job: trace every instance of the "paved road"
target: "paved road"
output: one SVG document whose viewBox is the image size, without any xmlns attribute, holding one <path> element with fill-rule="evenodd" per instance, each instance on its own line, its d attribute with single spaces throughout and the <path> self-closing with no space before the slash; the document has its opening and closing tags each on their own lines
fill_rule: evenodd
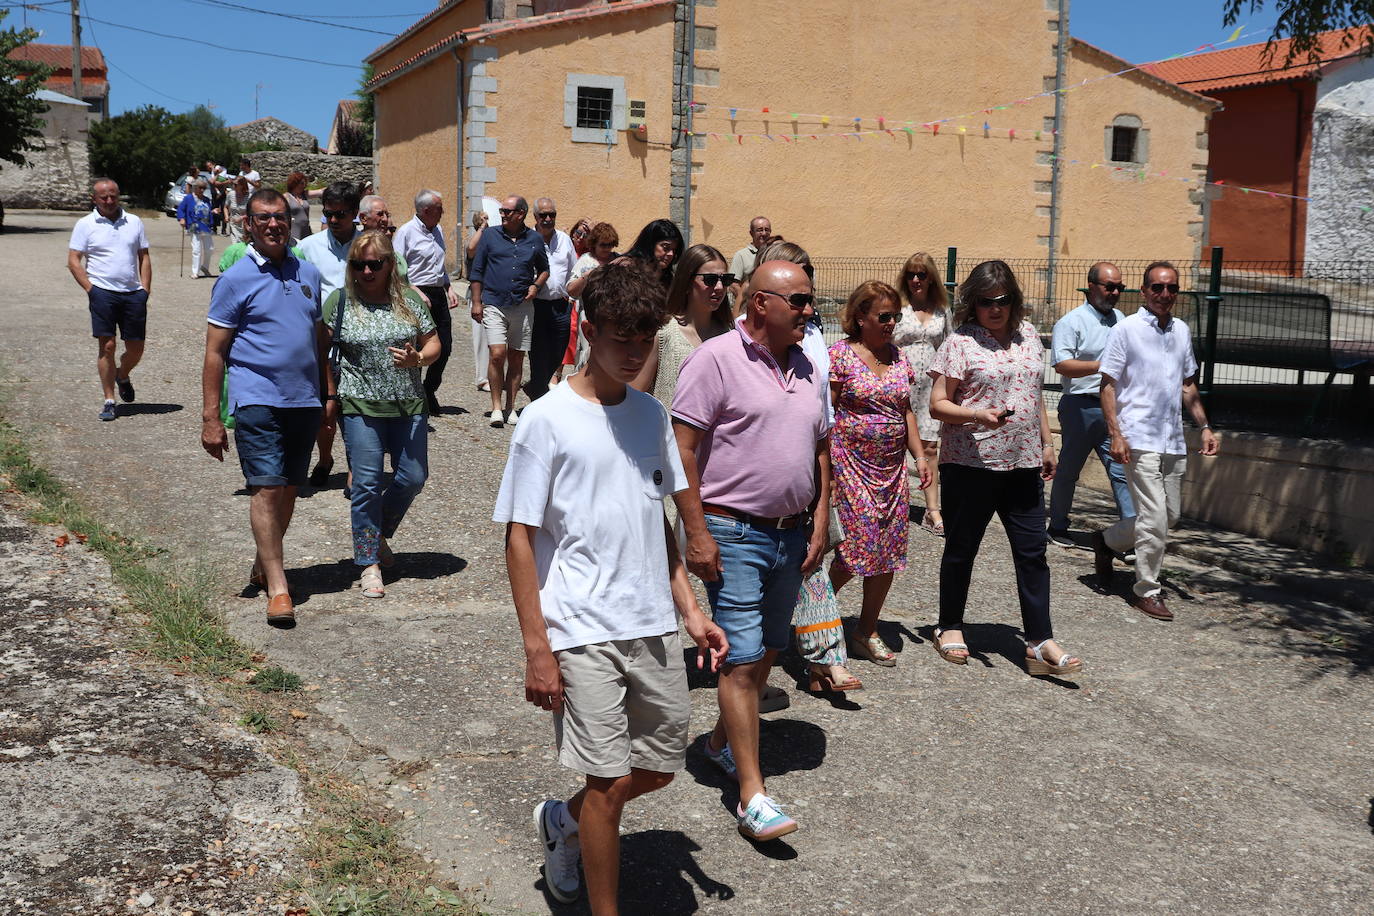
<svg viewBox="0 0 1374 916">
<path fill-rule="evenodd" d="M 1052 549 L 1053 599 L 1059 637 L 1088 663 L 1077 684 L 1028 679 L 1022 667 L 1009 554 L 995 525 L 975 575 L 971 665 L 943 664 L 928 647 L 940 541 L 914 530 L 909 570 L 896 580 L 882 633 L 901 653 L 895 670 L 855 663 L 869 689 L 834 701 L 799 693 L 784 670 L 773 675 L 792 692 L 793 706 L 764 722 L 765 767 L 771 789 L 803 825 L 788 839 L 756 848 L 735 835 L 730 790 L 694 750 L 685 774 L 626 812 L 623 881 L 627 913 L 1116 912 L 1369 912 L 1374 893 L 1369 737 L 1374 724 L 1373 642 L 1369 619 L 1219 574 L 1212 565 L 1171 558 L 1178 622 L 1157 624 L 1092 588 L 1090 553 Z M 264 627 L 262 597 L 238 597 L 253 553 L 237 466 L 210 461 L 198 445 L 199 367 L 210 282 L 176 278 L 176 228 L 168 219 L 150 222 L 156 277 L 147 361 L 137 372 L 137 411 L 102 425 L 84 299 L 62 268 L 69 216 L 13 212 L 0 255 L 14 291 L 0 303 L 0 359 L 17 385 L 9 410 L 45 461 L 104 514 L 185 559 L 206 558 L 224 573 L 224 608 L 235 634 L 319 685 L 319 753 L 383 785 L 407 817 L 410 838 L 498 913 L 548 912 L 528 813 L 540 798 L 572 793 L 577 780 L 555 764 L 548 716 L 523 703 L 521 652 L 505 579 L 499 530 L 488 521 L 510 432 L 487 428 L 471 377 L 464 320 L 443 402 L 457 406 L 434 420 L 430 482 L 395 541 L 401 574 L 382 602 L 360 598 L 351 568 L 347 508 L 337 488 L 302 499 L 286 545 L 301 625 L 285 633 Z M 709 728 L 715 704 L 710 683 L 693 683 L 694 736 Z M 1085 525 L 1101 523 L 1101 499 L 1088 499 Z"/>
</svg>

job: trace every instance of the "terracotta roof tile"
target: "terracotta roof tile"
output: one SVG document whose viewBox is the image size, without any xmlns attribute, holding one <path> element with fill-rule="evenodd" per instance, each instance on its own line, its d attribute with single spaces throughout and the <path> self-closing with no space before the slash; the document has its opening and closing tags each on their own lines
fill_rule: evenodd
<svg viewBox="0 0 1374 916">
<path fill-rule="evenodd" d="M 45 64 L 64 74 L 70 74 L 72 62 L 72 45 L 64 45 L 31 43 L 12 50 L 8 56 L 16 60 L 30 60 Z M 86 72 L 91 71 L 93 75 L 105 75 L 107 68 L 103 54 L 99 48 L 83 45 L 81 49 L 81 62 L 83 73 L 83 84 Z"/>
<path fill-rule="evenodd" d="M 1277 40 L 1272 47 L 1272 55 L 1265 56 L 1266 43 L 1257 43 L 1148 64 L 1143 68 L 1155 75 L 1176 83 L 1191 91 L 1204 93 L 1212 91 L 1313 78 L 1331 63 L 1357 55 L 1369 35 L 1369 26 L 1353 31 L 1349 42 L 1342 48 L 1343 30 L 1328 31 L 1318 36 L 1320 60 L 1314 64 L 1303 58 L 1295 59 L 1290 67 L 1284 65 L 1292 39 Z"/>
</svg>

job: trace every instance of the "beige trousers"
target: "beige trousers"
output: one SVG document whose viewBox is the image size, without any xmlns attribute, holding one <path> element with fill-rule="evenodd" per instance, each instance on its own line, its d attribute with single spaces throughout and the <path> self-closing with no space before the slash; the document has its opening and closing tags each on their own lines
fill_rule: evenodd
<svg viewBox="0 0 1374 916">
<path fill-rule="evenodd" d="M 1180 517 L 1181 481 L 1186 469 L 1186 456 L 1166 454 L 1132 449 L 1130 462 L 1124 467 L 1137 515 L 1133 517 L 1120 520 L 1102 533 L 1109 548 L 1120 553 L 1136 552 L 1136 581 L 1133 587 L 1135 594 L 1142 597 L 1157 595 L 1163 589 L 1160 580 L 1169 530 L 1177 526 Z"/>
</svg>

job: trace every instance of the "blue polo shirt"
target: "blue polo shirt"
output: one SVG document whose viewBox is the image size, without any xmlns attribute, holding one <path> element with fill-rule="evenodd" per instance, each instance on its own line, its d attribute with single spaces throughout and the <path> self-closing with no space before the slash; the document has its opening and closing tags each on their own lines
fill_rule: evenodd
<svg viewBox="0 0 1374 916">
<path fill-rule="evenodd" d="M 1105 350 L 1113 327 L 1124 318 L 1122 312 L 1114 308 L 1104 315 L 1090 303 L 1086 302 L 1064 315 L 1053 327 L 1051 348 L 1051 365 L 1067 359 L 1098 361 Z M 1065 379 L 1064 393 L 1069 394 L 1098 396 L 1101 385 L 1101 374 L 1097 373 L 1079 378 Z"/>
<path fill-rule="evenodd" d="M 474 257 L 470 280 L 482 284 L 482 304 L 498 307 L 518 306 L 525 298 L 536 277 L 548 269 L 548 260 L 543 239 L 535 230 L 528 228 L 518 238 L 512 239 L 499 226 L 482 232 Z"/>
<path fill-rule="evenodd" d="M 249 245 L 244 257 L 221 274 L 214 285 L 207 319 L 210 324 L 236 331 L 227 360 L 231 413 L 239 406 L 321 407 L 317 336 L 317 326 L 321 321 L 321 275 L 317 268 L 288 254 L 279 267 Z"/>
</svg>

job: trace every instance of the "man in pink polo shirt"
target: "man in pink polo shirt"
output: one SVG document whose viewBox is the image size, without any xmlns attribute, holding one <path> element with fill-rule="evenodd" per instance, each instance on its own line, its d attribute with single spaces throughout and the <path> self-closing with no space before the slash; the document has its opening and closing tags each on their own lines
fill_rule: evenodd
<svg viewBox="0 0 1374 916">
<path fill-rule="evenodd" d="M 764 842 L 794 831 L 798 826 L 766 792 L 758 761 L 758 699 L 776 655 L 788 643 L 792 616 L 803 577 L 821 564 L 827 525 L 811 525 L 811 518 L 828 519 L 830 464 L 824 394 L 827 383 L 798 345 L 815 307 L 810 279 L 798 264 L 772 260 L 756 268 L 737 328 L 701 344 L 683 363 L 672 406 L 673 427 L 691 488 L 677 504 L 686 530 L 688 568 L 705 581 L 715 622 L 726 632 L 730 646 L 719 680 L 720 717 L 705 743 L 705 755 L 739 782 L 738 830 L 748 838 Z"/>
</svg>

